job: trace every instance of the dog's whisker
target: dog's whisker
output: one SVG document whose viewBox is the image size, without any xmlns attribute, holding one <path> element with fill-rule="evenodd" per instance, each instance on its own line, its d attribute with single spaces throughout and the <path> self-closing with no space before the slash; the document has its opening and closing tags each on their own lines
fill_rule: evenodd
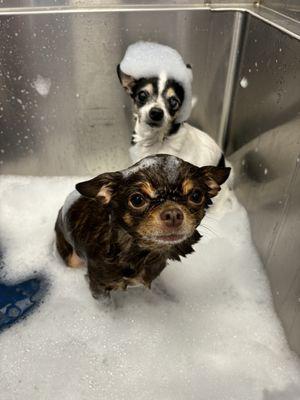
<svg viewBox="0 0 300 400">
<path fill-rule="evenodd" d="M 217 237 L 219 237 L 219 234 L 211 228 L 208 227 L 202 224 L 200 225 L 200 229 L 203 228 L 207 229 L 208 231 Z"/>
<path fill-rule="evenodd" d="M 218 220 L 214 218 L 209 215 L 208 216 L 206 213 L 205 218 L 215 222 L 218 222 Z"/>
</svg>

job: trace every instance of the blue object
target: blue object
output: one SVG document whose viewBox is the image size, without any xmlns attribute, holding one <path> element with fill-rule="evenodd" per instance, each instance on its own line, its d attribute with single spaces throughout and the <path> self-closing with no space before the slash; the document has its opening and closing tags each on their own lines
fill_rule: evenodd
<svg viewBox="0 0 300 400">
<path fill-rule="evenodd" d="M 7 285 L 0 282 L 0 332 L 9 327 L 16 322 L 19 321 L 29 314 L 40 302 L 45 292 L 43 282 L 40 278 L 34 278 L 12 285 Z"/>
</svg>

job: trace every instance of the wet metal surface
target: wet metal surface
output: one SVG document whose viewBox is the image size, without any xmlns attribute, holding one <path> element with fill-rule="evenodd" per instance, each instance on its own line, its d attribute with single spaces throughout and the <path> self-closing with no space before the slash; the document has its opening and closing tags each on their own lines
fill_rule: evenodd
<svg viewBox="0 0 300 400">
<path fill-rule="evenodd" d="M 128 150 L 131 134 L 131 105 L 119 83 L 115 69 L 129 44 L 140 39 L 158 41 L 175 47 L 194 68 L 194 80 L 193 89 L 199 99 L 192 116 L 193 122 L 216 137 L 220 121 L 231 41 L 234 13 L 214 13 L 203 11 L 170 12 L 100 13 L 0 16 L 1 43 L 0 48 L 1 69 L 0 74 L 0 164 L 2 173 L 41 175 L 73 175 L 94 174 L 103 170 L 125 168 L 129 163 Z M 171 29 L 169 23 L 172 19 Z"/>
<path fill-rule="evenodd" d="M 291 37 L 253 17 L 248 15 L 244 33 L 244 45 L 242 50 L 239 69 L 236 81 L 233 104 L 228 133 L 228 152 L 232 152 L 262 133 L 294 118 L 300 113 L 300 91 L 296 88 L 300 88 L 300 41 Z"/>
<path fill-rule="evenodd" d="M 251 223 L 253 239 L 261 256 L 269 277 L 276 309 L 282 321 L 292 348 L 300 354 L 300 343 L 299 339 L 300 325 L 300 217 L 299 209 L 300 201 L 300 117 L 289 122 L 261 135 L 234 153 L 231 159 L 236 169 L 236 193 L 248 211 Z"/>
</svg>

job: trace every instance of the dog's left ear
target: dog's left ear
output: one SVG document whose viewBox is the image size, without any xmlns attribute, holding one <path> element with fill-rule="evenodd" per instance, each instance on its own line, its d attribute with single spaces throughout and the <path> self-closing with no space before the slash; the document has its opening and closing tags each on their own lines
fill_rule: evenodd
<svg viewBox="0 0 300 400">
<path fill-rule="evenodd" d="M 221 189 L 220 185 L 224 183 L 227 179 L 230 173 L 231 168 L 227 167 L 222 167 L 207 166 L 200 168 L 201 174 L 205 184 L 206 185 L 208 189 L 208 193 L 209 197 L 213 197 L 216 196 Z"/>
<path fill-rule="evenodd" d="M 132 90 L 136 82 L 136 80 L 131 76 L 126 74 L 121 71 L 120 64 L 118 64 L 117 69 L 117 73 L 121 84 L 126 91 L 127 93 L 132 94 Z"/>
<path fill-rule="evenodd" d="M 121 182 L 121 175 L 118 171 L 114 173 L 105 173 L 98 176 L 90 180 L 78 183 L 75 187 L 78 192 L 82 195 L 91 198 L 100 198 L 104 204 L 108 204 L 112 197 L 114 191 Z"/>
</svg>

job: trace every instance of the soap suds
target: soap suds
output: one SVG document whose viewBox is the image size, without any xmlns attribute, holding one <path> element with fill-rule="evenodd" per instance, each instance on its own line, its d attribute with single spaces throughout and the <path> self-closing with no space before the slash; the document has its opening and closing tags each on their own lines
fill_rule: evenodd
<svg viewBox="0 0 300 400">
<path fill-rule="evenodd" d="M 196 252 L 179 262 L 171 262 L 153 286 L 153 291 L 136 287 L 126 292 L 115 293 L 113 303 L 109 305 L 93 299 L 89 291 L 84 271 L 66 268 L 54 250 L 54 225 L 57 214 L 67 195 L 82 178 L 39 178 L 3 176 L 0 181 L 0 234 L 5 266 L 0 272 L 7 282 L 26 278 L 36 271 L 48 277 L 50 285 L 45 301 L 36 312 L 0 335 L 0 394 L 4 400 L 51 400 L 55 399 L 72 400 L 137 400 L 295 400 L 300 398 L 300 366 L 295 356 L 289 351 L 280 326 L 272 307 L 269 287 L 259 259 L 252 245 L 246 211 L 232 198 L 231 211 L 222 216 L 215 216 L 212 208 L 199 231 L 205 236 L 195 247 Z"/>
<path fill-rule="evenodd" d="M 37 78 L 32 82 L 31 86 L 43 97 L 47 97 L 50 91 L 51 84 L 51 80 L 49 78 L 45 78 L 40 75 L 37 75 Z"/>
<path fill-rule="evenodd" d="M 245 77 L 243 77 L 240 82 L 240 86 L 243 88 L 247 88 L 249 83 L 248 84 L 248 79 Z"/>
</svg>

